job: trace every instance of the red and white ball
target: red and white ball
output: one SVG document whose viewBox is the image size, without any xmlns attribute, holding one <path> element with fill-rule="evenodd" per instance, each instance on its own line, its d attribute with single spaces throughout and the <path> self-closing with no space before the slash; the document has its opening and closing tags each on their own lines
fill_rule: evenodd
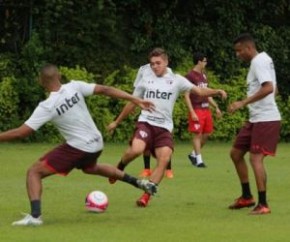
<svg viewBox="0 0 290 242">
<path fill-rule="evenodd" d="M 105 212 L 109 204 L 107 195 L 104 192 L 100 191 L 92 191 L 86 196 L 85 205 L 85 206 L 88 211 L 100 213 Z"/>
</svg>

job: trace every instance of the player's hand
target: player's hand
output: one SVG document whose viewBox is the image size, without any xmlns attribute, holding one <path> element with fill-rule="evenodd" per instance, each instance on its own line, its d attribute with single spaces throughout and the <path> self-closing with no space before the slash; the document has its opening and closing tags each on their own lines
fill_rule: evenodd
<svg viewBox="0 0 290 242">
<path fill-rule="evenodd" d="M 232 114 L 233 113 L 237 110 L 243 107 L 244 107 L 244 102 L 242 101 L 236 101 L 229 105 L 228 110 L 228 112 Z"/>
<path fill-rule="evenodd" d="M 146 110 L 150 112 L 154 111 L 155 110 L 155 106 L 152 102 L 147 100 L 140 99 L 135 103 L 139 106 L 144 110 Z"/>
<path fill-rule="evenodd" d="M 106 128 L 108 132 L 112 135 L 117 126 L 117 122 L 115 121 L 113 121 L 113 122 L 109 124 Z"/>
<path fill-rule="evenodd" d="M 227 93 L 223 90 L 220 89 L 219 88 L 218 93 L 221 97 L 224 101 L 227 97 Z"/>
<path fill-rule="evenodd" d="M 216 116 L 217 118 L 221 118 L 222 117 L 222 113 L 220 109 L 217 107 L 216 110 Z"/>
<path fill-rule="evenodd" d="M 191 112 L 191 117 L 193 121 L 199 121 L 199 119 L 195 112 L 193 112 L 195 111 Z"/>
</svg>

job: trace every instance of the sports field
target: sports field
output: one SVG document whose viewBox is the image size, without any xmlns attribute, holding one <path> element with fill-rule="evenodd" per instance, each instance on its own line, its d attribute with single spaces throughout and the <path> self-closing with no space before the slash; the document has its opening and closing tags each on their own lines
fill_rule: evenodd
<svg viewBox="0 0 290 242">
<path fill-rule="evenodd" d="M 233 211 L 226 208 L 240 193 L 239 183 L 229 157 L 230 143 L 213 143 L 209 142 L 204 149 L 204 159 L 209 168 L 199 169 L 192 166 L 187 159 L 187 154 L 191 148 L 190 144 L 176 144 L 173 160 L 173 168 L 175 176 L 172 180 L 165 178 L 160 186 L 158 195 L 154 197 L 147 208 L 139 208 L 135 206 L 135 201 L 143 192 L 121 182 L 110 185 L 105 178 L 85 175 L 75 169 L 68 177 L 55 176 L 45 179 L 43 183 L 44 187 L 43 200 L 42 204 L 44 225 L 40 227 L 12 227 L 10 223 L 21 218 L 21 212 L 29 212 L 29 204 L 26 196 L 25 183 L 25 176 L 27 167 L 46 151 L 54 146 L 50 144 L 0 144 L 0 192 L 0 242 L 24 242 L 28 241 L 55 242 L 62 241 L 79 242 L 107 241 L 114 242 L 183 242 L 188 241 L 205 242 L 267 242 L 290 241 L 290 144 L 279 144 L 277 157 L 266 159 L 266 163 L 268 178 L 268 200 L 272 211 L 271 215 L 253 216 L 248 215 L 249 209 Z M 107 211 L 102 214 L 87 213 L 84 208 L 85 195 L 92 190 L 102 190 L 108 195 L 110 204 Z M 115 164 L 126 146 L 126 144 L 107 144 L 99 161 Z M 128 173 L 138 175 L 142 167 L 142 161 L 140 157 L 127 168 Z M 256 188 L 251 171 L 252 191 L 256 198 Z M 153 159 L 152 165 L 156 164 Z"/>
</svg>

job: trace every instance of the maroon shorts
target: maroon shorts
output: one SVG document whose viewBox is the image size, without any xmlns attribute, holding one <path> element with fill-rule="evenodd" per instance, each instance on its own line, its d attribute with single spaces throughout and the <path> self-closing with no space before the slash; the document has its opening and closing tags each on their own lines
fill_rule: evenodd
<svg viewBox="0 0 290 242">
<path fill-rule="evenodd" d="M 91 153 L 85 152 L 70 146 L 70 145 L 66 144 L 62 144 L 50 151 L 42 157 L 41 156 L 40 161 L 43 161 L 49 169 L 56 173 L 62 174 L 63 175 L 67 175 L 73 168 L 82 169 L 94 166 L 96 163 L 98 158 L 102 152 L 102 151 L 97 152 L 95 153 Z"/>
<path fill-rule="evenodd" d="M 267 122 L 262 122 L 254 123 L 246 122 L 239 132 L 237 136 L 233 146 L 238 149 L 246 151 L 250 151 L 252 153 L 261 153 L 265 155 L 275 155 L 277 145 L 279 140 L 280 129 L 281 121 L 269 121 Z"/>
<path fill-rule="evenodd" d="M 188 131 L 194 133 L 204 133 L 209 134 L 213 132 L 213 121 L 211 111 L 208 109 L 194 109 L 195 112 L 198 117 L 199 120 L 197 121 L 193 121 L 190 113 L 189 112 L 188 119 Z"/>
<path fill-rule="evenodd" d="M 137 122 L 134 134 L 132 140 L 135 138 L 143 140 L 146 144 L 146 146 L 145 150 L 150 152 L 154 157 L 155 155 L 155 149 L 157 148 L 164 147 L 168 147 L 172 149 L 172 151 L 174 146 L 173 141 L 172 134 L 166 129 L 160 127 L 154 126 L 151 125 L 145 122 Z"/>
</svg>

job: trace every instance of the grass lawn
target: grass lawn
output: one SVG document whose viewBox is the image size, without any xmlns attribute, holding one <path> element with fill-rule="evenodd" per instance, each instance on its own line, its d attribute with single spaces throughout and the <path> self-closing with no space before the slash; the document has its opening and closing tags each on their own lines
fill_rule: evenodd
<svg viewBox="0 0 290 242">
<path fill-rule="evenodd" d="M 12 227 L 10 223 L 21 218 L 21 212 L 29 212 L 29 203 L 26 196 L 25 183 L 26 168 L 45 152 L 52 148 L 52 144 L 0 144 L 0 161 L 1 165 L 0 174 L 0 241 L 7 242 L 39 241 L 44 242 L 76 242 L 80 241 L 85 242 L 97 241 L 112 242 L 176 242 L 190 241 L 203 242 L 250 242 L 255 241 L 259 242 L 290 241 L 290 231 L 290 144 L 279 144 L 277 156 L 266 158 L 266 163 L 268 178 L 268 200 L 273 214 L 260 216 L 248 216 L 250 209 L 243 209 L 236 211 L 232 211 L 226 208 L 234 199 L 240 195 L 240 185 L 229 157 L 230 143 L 208 143 L 202 152 L 208 168 L 200 169 L 193 167 L 188 160 L 187 155 L 191 149 L 190 143 L 176 144 L 173 160 L 174 179 L 165 178 L 160 185 L 158 195 L 152 199 L 150 205 L 146 208 L 137 208 L 134 201 L 141 195 L 142 191 L 122 182 L 111 185 L 102 177 L 83 175 L 80 171 L 74 170 L 68 177 L 54 176 L 43 180 L 43 195 L 42 204 L 44 225 L 40 227 Z M 109 206 L 107 211 L 102 214 L 88 213 L 84 208 L 85 195 L 92 190 L 103 190 L 109 198 Z M 99 161 L 109 163 L 116 164 L 127 144 L 106 144 L 104 151 Z M 137 176 L 140 172 L 143 166 L 141 157 L 127 167 L 127 172 Z M 250 169 L 251 185 L 252 191 L 256 198 L 256 188 L 252 173 Z M 152 159 L 152 166 L 156 163 Z"/>
</svg>

